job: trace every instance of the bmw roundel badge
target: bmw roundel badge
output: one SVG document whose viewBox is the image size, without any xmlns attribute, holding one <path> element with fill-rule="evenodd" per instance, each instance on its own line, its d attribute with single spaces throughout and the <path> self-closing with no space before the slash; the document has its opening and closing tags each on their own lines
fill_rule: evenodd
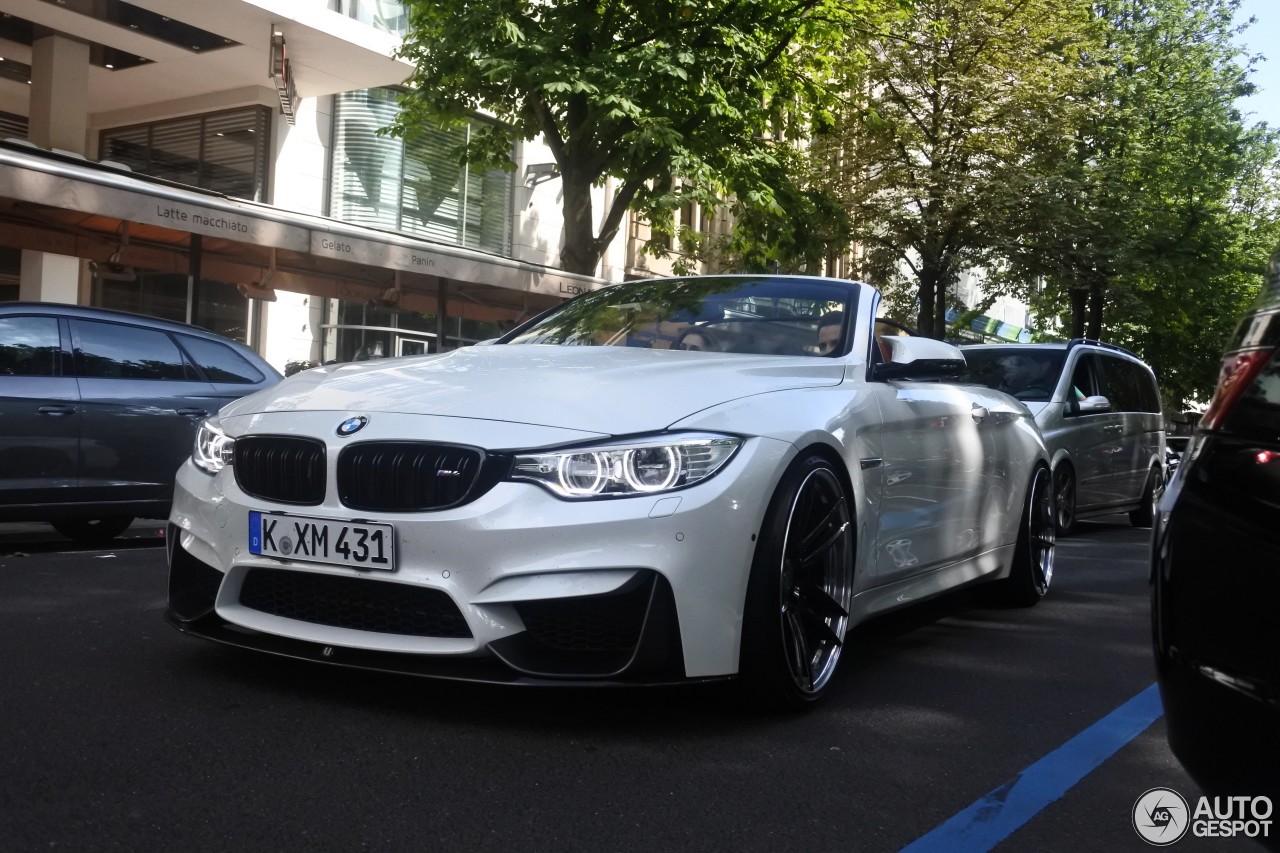
<svg viewBox="0 0 1280 853">
<path fill-rule="evenodd" d="M 348 418 L 339 424 L 336 431 L 337 435 L 344 437 L 349 436 L 357 432 L 367 425 L 369 418 L 362 415 Z"/>
</svg>

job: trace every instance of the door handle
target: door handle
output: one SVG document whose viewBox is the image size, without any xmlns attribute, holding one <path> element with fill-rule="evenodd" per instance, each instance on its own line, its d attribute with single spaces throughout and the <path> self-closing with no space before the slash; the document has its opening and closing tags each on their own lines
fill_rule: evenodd
<svg viewBox="0 0 1280 853">
<path fill-rule="evenodd" d="M 63 405 L 44 405 L 37 408 L 38 413 L 58 417 L 73 414 L 76 407 Z"/>
<path fill-rule="evenodd" d="M 177 410 L 178 415 L 190 418 L 201 418 L 205 417 L 209 414 L 206 410 L 195 408 L 186 408 Z"/>
<path fill-rule="evenodd" d="M 975 422 L 979 424 L 988 416 L 989 412 L 987 408 L 974 403 L 971 414 Z"/>
</svg>

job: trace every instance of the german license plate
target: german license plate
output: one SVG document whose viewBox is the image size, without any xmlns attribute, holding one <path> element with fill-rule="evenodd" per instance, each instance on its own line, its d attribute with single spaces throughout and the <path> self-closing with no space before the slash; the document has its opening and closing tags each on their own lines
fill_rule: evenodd
<svg viewBox="0 0 1280 853">
<path fill-rule="evenodd" d="M 395 571 L 393 525 L 360 522 L 340 521 L 310 517 L 249 511 L 249 549 L 252 554 L 290 560 L 344 566 L 361 570 Z"/>
</svg>

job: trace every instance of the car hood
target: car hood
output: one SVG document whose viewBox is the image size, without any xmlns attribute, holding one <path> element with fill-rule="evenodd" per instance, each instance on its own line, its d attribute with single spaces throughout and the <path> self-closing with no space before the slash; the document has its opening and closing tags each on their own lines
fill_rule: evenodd
<svg viewBox="0 0 1280 853">
<path fill-rule="evenodd" d="M 1046 410 L 1050 405 L 1050 403 L 1046 401 L 1021 401 L 1034 417 L 1038 418 L 1042 412 Z"/>
<path fill-rule="evenodd" d="M 330 411 L 348 413 L 390 412 L 502 421 L 573 429 L 614 435 L 659 430 L 700 410 L 736 399 L 779 390 L 836 385 L 843 379 L 844 363 L 828 359 L 687 352 L 614 347 L 519 345 L 467 347 L 442 355 L 372 361 L 306 370 L 267 390 L 231 403 L 219 413 L 225 417 L 287 411 Z"/>
</svg>

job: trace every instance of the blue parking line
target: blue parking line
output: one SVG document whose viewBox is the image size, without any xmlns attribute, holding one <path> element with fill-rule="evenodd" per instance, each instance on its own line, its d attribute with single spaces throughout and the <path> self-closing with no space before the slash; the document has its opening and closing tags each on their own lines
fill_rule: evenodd
<svg viewBox="0 0 1280 853">
<path fill-rule="evenodd" d="M 988 851 L 1011 835 L 1147 728 L 1163 714 L 1157 685 L 1153 684 L 1055 750 L 1026 768 L 1011 781 L 993 790 L 931 831 L 905 847 L 901 853 L 958 853 L 962 851 Z"/>
</svg>

